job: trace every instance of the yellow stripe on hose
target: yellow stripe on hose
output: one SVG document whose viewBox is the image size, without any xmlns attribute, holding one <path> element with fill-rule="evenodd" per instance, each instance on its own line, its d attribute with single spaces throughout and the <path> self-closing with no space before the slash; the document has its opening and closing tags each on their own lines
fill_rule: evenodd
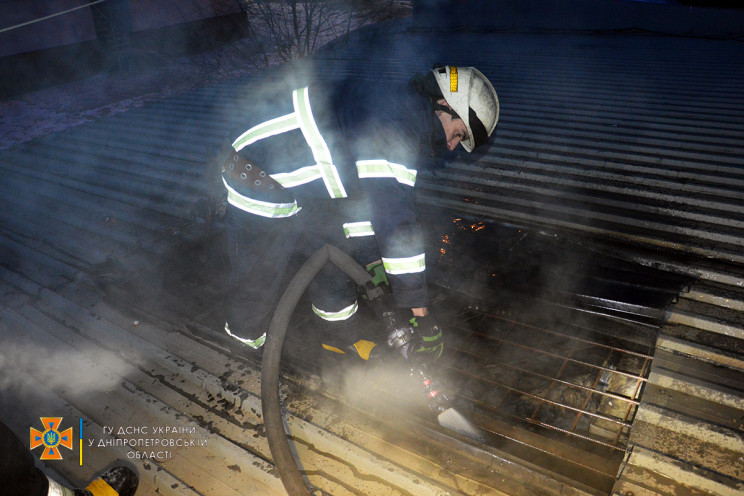
<svg viewBox="0 0 744 496">
<path fill-rule="evenodd" d="M 326 344 L 322 344 L 322 347 L 327 350 L 338 353 L 342 354 L 346 354 L 345 353 L 344 351 L 340 349 Z"/>
<path fill-rule="evenodd" d="M 369 357 L 372 350 L 376 345 L 376 343 L 365 340 L 361 340 L 356 342 L 353 346 L 357 351 L 360 357 L 365 360 L 369 360 Z"/>
<path fill-rule="evenodd" d="M 94 496 L 119 496 L 117 491 L 112 488 L 107 482 L 102 479 L 96 479 L 89 484 L 86 488 Z"/>
</svg>

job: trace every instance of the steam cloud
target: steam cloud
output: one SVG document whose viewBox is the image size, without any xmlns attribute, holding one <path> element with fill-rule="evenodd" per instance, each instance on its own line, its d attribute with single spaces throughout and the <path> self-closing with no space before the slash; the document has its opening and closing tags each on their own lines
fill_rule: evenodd
<svg viewBox="0 0 744 496">
<path fill-rule="evenodd" d="M 118 385 L 121 381 L 134 367 L 128 364 L 112 352 L 104 351 L 89 343 L 83 350 L 57 349 L 49 345 L 31 340 L 24 342 L 10 342 L 6 337 L 0 350 L 0 392 L 4 397 L 12 387 L 15 394 L 43 386 L 47 389 L 57 392 L 69 399 L 110 390 Z"/>
</svg>

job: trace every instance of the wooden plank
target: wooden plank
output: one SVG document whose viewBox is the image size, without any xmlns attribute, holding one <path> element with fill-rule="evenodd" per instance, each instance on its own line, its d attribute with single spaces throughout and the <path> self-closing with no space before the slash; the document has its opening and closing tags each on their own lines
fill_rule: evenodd
<svg viewBox="0 0 744 496">
<path fill-rule="evenodd" d="M 708 423 L 699 418 L 690 417 L 673 410 L 669 410 L 646 404 L 639 408 L 633 425 L 632 440 L 636 443 L 636 447 L 641 446 L 655 452 L 662 453 L 680 462 L 689 464 L 689 471 L 693 467 L 706 469 L 715 474 L 720 474 L 733 480 L 739 479 L 744 471 L 744 436 L 740 431 L 726 428 L 718 424 Z"/>
<path fill-rule="evenodd" d="M 655 494 L 661 496 L 737 496 L 741 494 L 741 489 L 738 482 L 729 480 L 722 480 L 721 476 L 703 469 L 699 469 L 683 463 L 663 454 L 649 450 L 639 446 L 635 446 L 631 453 L 613 492 L 624 494 L 633 487 L 641 487 L 649 494 Z"/>
</svg>

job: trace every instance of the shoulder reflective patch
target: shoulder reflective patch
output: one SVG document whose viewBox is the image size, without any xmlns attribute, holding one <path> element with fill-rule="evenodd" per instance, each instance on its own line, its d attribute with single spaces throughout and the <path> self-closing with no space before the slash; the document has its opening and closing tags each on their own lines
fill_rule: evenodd
<svg viewBox="0 0 744 496">
<path fill-rule="evenodd" d="M 346 238 L 369 236 L 374 236 L 374 231 L 371 222 L 367 221 L 362 222 L 344 223 L 343 226 L 344 233 Z"/>
<path fill-rule="evenodd" d="M 458 74 L 457 67 L 453 66 L 450 66 L 450 92 L 454 92 L 453 93 L 458 91 Z"/>
<path fill-rule="evenodd" d="M 356 162 L 358 175 L 359 179 L 370 178 L 391 178 L 396 179 L 399 183 L 413 187 L 415 183 L 417 175 L 417 170 L 408 168 L 403 165 L 389 162 L 383 159 L 376 159 L 374 160 L 361 160 Z"/>
<path fill-rule="evenodd" d="M 382 258 L 383 265 L 387 274 L 398 275 L 416 273 L 425 271 L 425 254 L 423 253 L 412 257 L 394 258 Z"/>
<path fill-rule="evenodd" d="M 331 198 L 344 198 L 348 196 L 342 183 L 337 169 L 333 163 L 330 151 L 318 128 L 313 116 L 308 94 L 309 90 L 305 87 L 294 91 L 292 95 L 295 112 L 266 121 L 251 128 L 238 137 L 233 143 L 233 148 L 238 151 L 262 139 L 298 129 L 302 132 L 316 162 L 314 166 L 304 167 L 293 172 L 273 175 L 271 176 L 286 188 L 302 185 L 317 179 L 322 179 Z"/>
<path fill-rule="evenodd" d="M 293 104 L 295 109 L 295 113 L 299 116 L 299 125 L 316 161 L 329 194 L 333 198 L 346 198 L 347 194 L 342 184 L 338 171 L 333 163 L 330 151 L 318 128 L 313 116 L 309 99 L 309 89 L 305 87 L 293 92 Z"/>
</svg>

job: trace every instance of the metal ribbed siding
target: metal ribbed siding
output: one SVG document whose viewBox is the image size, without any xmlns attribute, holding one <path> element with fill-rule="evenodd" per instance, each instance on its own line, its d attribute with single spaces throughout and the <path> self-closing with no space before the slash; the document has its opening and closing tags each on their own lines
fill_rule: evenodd
<svg viewBox="0 0 744 496">
<path fill-rule="evenodd" d="M 741 231 L 741 179 L 736 137 L 742 136 L 742 107 L 735 81 L 741 80 L 741 44 L 645 36 L 481 34 L 390 34 L 389 43 L 401 42 L 393 52 L 386 52 L 387 45 L 370 49 L 343 45 L 319 56 L 324 78 L 358 75 L 372 82 L 382 77 L 404 80 L 410 75 L 410 65 L 424 71 L 433 60 L 476 65 L 494 79 L 502 100 L 502 119 L 494 144 L 472 164 L 458 159 L 438 173 L 447 183 L 423 175 L 421 202 L 493 219 L 655 245 L 740 263 Z M 88 266 L 109 257 L 140 256 L 149 260 L 163 253 L 176 230 L 193 228 L 190 208 L 201 195 L 202 162 L 244 110 L 251 82 L 237 81 L 201 90 L 52 136 L 0 155 L 2 170 L 0 224 L 4 262 L 13 269 L 3 270 L 3 325 L 13 324 L 19 340 L 30 336 L 22 328 L 36 322 L 35 334 L 59 333 L 60 340 L 75 339 L 91 330 L 65 315 L 53 291 L 68 292 Z M 143 394 L 135 388 L 116 392 L 135 410 L 160 393 L 149 376 L 141 376 L 141 388 L 152 387 Z M 103 327 L 115 322 L 126 341 L 131 323 L 100 308 L 90 316 L 104 315 Z M 147 484 L 167 488 L 188 474 L 175 467 Z M 658 346 L 677 355 L 701 354 L 676 335 L 685 350 L 679 351 L 668 338 Z M 102 424 L 113 420 L 101 405 L 86 404 L 86 416 L 96 412 Z M 160 340 L 155 345 L 165 350 L 175 336 L 140 326 Z M 666 456 L 650 476 L 657 479 L 665 467 L 678 467 L 679 459 Z M 162 422 L 177 418 L 180 398 L 174 395 Z M 704 332 L 742 328 L 708 320 Z M 70 417 L 82 415 L 60 399 L 52 403 Z M 410 46 L 436 52 L 429 60 L 418 60 Z M 740 409 L 738 390 L 719 401 Z M 620 483 L 643 488 L 646 480 L 625 478 Z M 697 460 L 687 458 L 684 471 L 695 474 Z M 642 467 L 649 457 L 629 461 L 627 467 Z M 199 388 L 203 377 L 192 370 L 190 380 Z M 642 418 L 651 426 L 657 404 Z M 70 295 L 83 308 L 73 316 L 84 315 L 89 308 Z M 186 343 L 178 352 L 180 357 L 194 344 Z M 270 71 L 265 78 L 282 78 L 278 71 Z M 235 475 L 220 466 L 219 476 Z M 211 373 L 218 377 L 225 371 L 216 366 Z M 716 360 L 739 355 L 717 353 Z M 153 363 L 164 358 L 153 350 Z M 567 488 L 553 484 L 553 494 Z M 693 487 L 706 486 L 704 476 Z M 690 320 L 703 314 L 692 309 Z M 188 374 L 175 368 L 174 377 Z M 676 416 L 680 406 L 668 408 Z M 217 449 L 232 449 L 220 442 Z"/>
<path fill-rule="evenodd" d="M 353 74 L 373 82 L 379 78 L 405 80 L 412 70 L 425 70 L 433 60 L 476 65 L 492 79 L 501 97 L 502 111 L 495 138 L 487 149 L 468 158 L 461 154 L 435 175 L 420 174 L 419 202 L 442 206 L 480 217 L 651 245 L 739 263 L 744 262 L 744 201 L 744 163 L 739 143 L 744 135 L 744 93 L 738 83 L 744 75 L 744 47 L 741 43 L 642 35 L 580 35 L 488 33 L 439 35 L 391 32 L 382 47 L 365 50 L 361 44 L 341 45 L 318 56 L 317 75 L 334 79 Z M 202 90 L 42 140 L 11 154 L 2 162 L 11 177 L 24 181 L 50 170 L 42 179 L 100 196 L 98 218 L 110 217 L 122 209 L 107 204 L 118 199 L 166 216 L 166 220 L 128 219 L 152 232 L 189 219 L 189 209 L 201 193 L 199 181 L 203 160 L 245 111 L 250 86 L 240 81 Z M 433 53 L 422 61 L 418 53 Z M 267 78 L 282 77 L 275 70 Z"/>
<path fill-rule="evenodd" d="M 502 113 L 495 141 L 475 164 L 458 159 L 434 179 L 422 178 L 422 203 L 446 206 L 474 214 L 524 225 L 536 225 L 669 248 L 742 263 L 744 192 L 744 163 L 739 143 L 744 135 L 744 95 L 739 85 L 744 67 L 744 47 L 737 43 L 645 37 L 559 37 L 552 35 L 526 37 L 494 35 L 489 47 L 499 47 L 499 52 L 524 62 L 505 66 L 498 58 L 485 65 L 473 60 L 492 77 L 501 97 Z"/>
<path fill-rule="evenodd" d="M 501 98 L 501 118 L 491 145 L 468 158 L 463 152 L 435 176 L 419 175 L 419 202 L 447 207 L 480 217 L 643 244 L 729 261 L 743 262 L 744 158 L 740 144 L 744 133 L 744 91 L 739 83 L 744 75 L 744 45 L 738 42 L 658 36 L 650 34 L 478 33 L 425 33 L 392 35 L 371 51 L 342 47 L 321 56 L 324 78 L 356 73 L 373 83 L 380 79 L 406 80 L 411 71 L 427 70 L 433 61 L 477 66 L 491 79 Z M 369 61 L 385 54 L 378 64 Z"/>
<path fill-rule="evenodd" d="M 204 116 L 211 106 L 198 100 L 197 93 L 132 111 L 40 139 L 0 154 L 0 169 L 4 179 L 2 183 L 2 229 L 7 236 L 36 238 L 41 245 L 47 240 L 53 240 L 54 246 L 39 246 L 43 251 L 68 253 L 79 267 L 102 262 L 108 256 L 118 257 L 139 250 L 158 253 L 160 242 L 170 234 L 186 227 L 192 220 L 192 209 L 196 201 L 203 196 L 203 165 L 210 149 L 226 131 L 218 125 L 205 125 L 196 116 Z M 77 232 L 75 238 L 63 234 L 70 230 Z"/>
</svg>

